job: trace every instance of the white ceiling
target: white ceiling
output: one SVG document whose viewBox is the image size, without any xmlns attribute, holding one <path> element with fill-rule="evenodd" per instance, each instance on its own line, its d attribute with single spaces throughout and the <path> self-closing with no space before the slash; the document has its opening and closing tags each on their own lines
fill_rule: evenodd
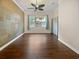
<svg viewBox="0 0 79 59">
<path fill-rule="evenodd" d="M 39 4 L 45 4 L 44 11 L 37 11 L 41 13 L 42 12 L 43 13 L 47 13 L 45 14 L 50 13 L 54 10 L 54 9 L 58 7 L 58 0 L 37 0 L 38 3 Z M 31 4 L 32 3 L 34 3 L 35 5 L 36 1 L 36 0 L 13 0 L 23 11 L 29 13 L 30 14 L 35 13 L 32 11 L 35 11 L 27 8 L 32 7 Z"/>
</svg>

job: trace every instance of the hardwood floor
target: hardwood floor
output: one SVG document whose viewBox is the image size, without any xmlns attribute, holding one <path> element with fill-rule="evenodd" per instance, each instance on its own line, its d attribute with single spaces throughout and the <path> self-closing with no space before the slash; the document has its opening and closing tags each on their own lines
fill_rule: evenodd
<svg viewBox="0 0 79 59">
<path fill-rule="evenodd" d="M 7 48 L 0 52 L 0 59 L 79 59 L 79 55 L 74 52 L 70 49 L 57 40 L 56 37 L 49 34 L 24 34 L 23 36 L 14 42 L 12 43 L 14 44 L 9 45 Z"/>
</svg>

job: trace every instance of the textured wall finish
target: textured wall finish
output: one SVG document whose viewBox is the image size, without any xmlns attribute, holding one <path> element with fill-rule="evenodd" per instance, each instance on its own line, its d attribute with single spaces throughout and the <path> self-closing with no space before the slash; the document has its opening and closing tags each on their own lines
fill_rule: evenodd
<svg viewBox="0 0 79 59">
<path fill-rule="evenodd" d="M 0 46 L 4 45 L 5 44 L 14 38 L 23 33 L 23 19 L 24 13 L 11 1 L 13 0 L 0 0 Z"/>
</svg>

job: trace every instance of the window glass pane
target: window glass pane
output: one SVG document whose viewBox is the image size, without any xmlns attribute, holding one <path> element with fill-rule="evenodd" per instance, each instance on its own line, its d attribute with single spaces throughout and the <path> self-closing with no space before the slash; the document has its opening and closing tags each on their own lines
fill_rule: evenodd
<svg viewBox="0 0 79 59">
<path fill-rule="evenodd" d="M 29 16 L 29 29 L 36 27 L 35 26 L 35 16 Z"/>
<path fill-rule="evenodd" d="M 29 16 L 29 29 L 38 28 L 39 27 L 47 29 L 48 27 L 48 16 L 44 16 L 40 18 L 40 17 L 33 16 Z"/>
</svg>

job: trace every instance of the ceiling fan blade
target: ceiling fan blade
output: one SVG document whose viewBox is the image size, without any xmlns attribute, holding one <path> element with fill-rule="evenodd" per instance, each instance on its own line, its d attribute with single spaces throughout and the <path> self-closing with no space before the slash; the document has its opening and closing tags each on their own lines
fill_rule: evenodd
<svg viewBox="0 0 79 59">
<path fill-rule="evenodd" d="M 44 5 L 46 4 L 43 4 L 39 5 L 39 8 L 46 6 Z"/>
<path fill-rule="evenodd" d="M 32 3 L 30 4 L 34 7 L 36 7 L 36 5 Z"/>
<path fill-rule="evenodd" d="M 35 9 L 33 8 L 27 8 L 30 9 Z"/>
<path fill-rule="evenodd" d="M 40 9 L 38 10 L 43 11 L 45 9 Z"/>
<path fill-rule="evenodd" d="M 36 9 L 38 9 L 37 5 L 36 5 L 32 3 L 30 4 Z"/>
</svg>

